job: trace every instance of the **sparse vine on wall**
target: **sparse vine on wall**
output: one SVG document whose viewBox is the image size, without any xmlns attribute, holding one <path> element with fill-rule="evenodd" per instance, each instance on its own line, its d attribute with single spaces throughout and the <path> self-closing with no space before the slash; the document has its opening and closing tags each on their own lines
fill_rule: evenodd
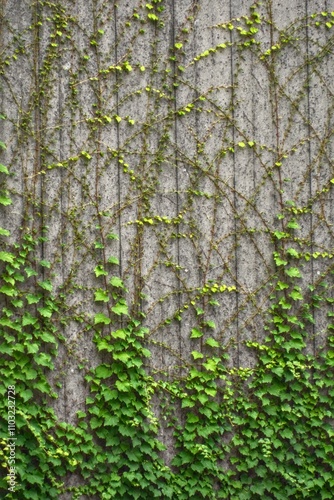
<svg viewBox="0 0 334 500">
<path fill-rule="evenodd" d="M 274 2 L 187 0 L 116 1 L 111 0 L 2 0 L 1 8 L 0 261 L 0 415 L 8 414 L 7 389 L 15 385 L 15 488 L 9 490 L 8 431 L 6 419 L 0 420 L 0 493 L 5 499 L 232 499 L 332 499 L 334 486 L 333 202 L 333 51 L 334 7 L 328 2 L 301 0 Z"/>
</svg>

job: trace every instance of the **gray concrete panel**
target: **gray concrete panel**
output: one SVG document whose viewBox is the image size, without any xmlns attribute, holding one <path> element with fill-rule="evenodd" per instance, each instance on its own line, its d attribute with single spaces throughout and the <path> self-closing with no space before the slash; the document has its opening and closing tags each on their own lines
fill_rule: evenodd
<svg viewBox="0 0 334 500">
<path fill-rule="evenodd" d="M 245 342 L 265 339 L 266 313 L 278 274 L 272 254 L 285 240 L 272 241 L 274 231 L 284 232 L 293 214 L 287 202 L 304 211 L 296 217 L 301 227 L 295 233 L 310 253 L 330 251 L 333 246 L 333 182 L 333 34 L 327 24 L 332 6 L 328 1 L 293 0 L 267 1 L 254 7 L 252 1 L 166 0 L 158 22 L 151 16 L 151 9 L 138 1 L 77 0 L 45 4 L 10 0 L 3 3 L 1 97 L 1 110 L 8 118 L 1 123 L 0 139 L 8 145 L 1 161 L 8 166 L 12 174 L 8 180 L 14 204 L 1 210 L 1 226 L 11 228 L 15 240 L 23 227 L 40 231 L 42 225 L 48 226 L 48 241 L 39 247 L 39 257 L 50 261 L 51 270 L 38 268 L 41 277 L 51 275 L 55 292 L 64 291 L 67 307 L 59 330 L 65 337 L 51 383 L 61 383 L 55 409 L 61 419 L 75 424 L 77 410 L 84 409 L 88 388 L 84 381 L 85 370 L 108 359 L 98 354 L 93 339 L 96 332 L 105 334 L 127 322 L 127 317 L 116 317 L 111 309 L 115 301 L 93 301 L 96 288 L 111 292 L 110 277 L 122 277 L 130 310 L 149 330 L 147 344 L 152 353 L 145 368 L 170 379 L 182 376 L 195 362 L 192 350 L 204 356 L 217 352 L 205 342 L 212 337 L 220 343 L 219 354 L 229 353 L 228 367 L 253 367 L 256 358 Z M 303 278 L 299 283 L 316 319 L 314 327 L 307 325 L 307 353 L 318 352 L 325 344 L 328 319 L 313 306 L 309 285 L 328 281 L 332 260 L 319 256 L 312 262 L 303 260 Z M 160 437 L 167 444 L 166 461 L 171 459 L 174 442 L 170 432 L 162 426 Z M 113 319 L 113 325 L 94 325 L 94 314 L 101 312 Z M 95 276 L 96 265 L 107 273 Z M 292 310 L 301 315 L 298 301 Z M 297 239 L 293 247 L 301 250 Z"/>
</svg>

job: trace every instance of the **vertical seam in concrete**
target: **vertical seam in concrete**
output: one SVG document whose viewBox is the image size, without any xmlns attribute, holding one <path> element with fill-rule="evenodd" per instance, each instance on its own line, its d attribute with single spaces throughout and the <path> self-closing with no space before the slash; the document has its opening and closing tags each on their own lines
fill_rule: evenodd
<svg viewBox="0 0 334 500">
<path fill-rule="evenodd" d="M 34 44 L 34 70 L 35 78 L 36 98 L 34 114 L 35 144 L 34 177 L 39 185 L 36 191 L 36 195 L 39 187 L 39 212 L 37 215 L 34 208 L 32 225 L 34 229 L 35 221 L 35 215 L 40 217 L 39 229 L 39 234 L 43 234 L 44 220 L 44 195 L 43 193 L 44 189 L 43 176 L 40 175 L 41 169 L 41 118 L 40 87 L 39 77 L 40 75 L 40 28 L 38 23 L 40 11 L 40 4 L 37 0 L 34 10 L 34 20 L 35 24 L 34 31 L 35 35 Z M 40 241 L 40 257 L 42 261 L 44 259 L 45 251 L 44 242 Z M 42 281 L 44 281 L 45 275 L 44 267 L 43 265 L 41 272 Z"/>
<path fill-rule="evenodd" d="M 173 88 L 174 102 L 174 138 L 175 152 L 174 156 L 175 168 L 176 199 L 176 206 L 177 216 L 179 213 L 179 180 L 178 163 L 177 140 L 177 124 L 176 113 L 177 105 L 176 101 L 177 89 L 176 87 Z M 175 0 L 172 0 L 172 32 L 173 48 L 175 43 Z M 181 332 L 181 326 L 178 320 L 177 327 L 179 339 L 179 355 L 181 356 L 182 349 Z M 179 239 L 178 236 L 176 241 L 177 249 L 177 264 L 179 268 L 180 262 L 180 246 Z M 175 83 L 176 66 L 176 62 L 173 60 L 173 83 Z M 177 305 L 179 310 L 181 306 L 181 300 L 180 293 L 178 293 L 177 298 Z M 179 236 L 179 225 L 177 225 L 176 231 Z"/>
<path fill-rule="evenodd" d="M 312 158 L 311 151 L 311 143 L 310 139 L 311 131 L 310 121 L 311 117 L 310 106 L 310 75 L 309 52 L 309 31 L 308 27 L 309 17 L 309 9 L 308 0 L 305 0 L 306 26 L 306 54 L 307 60 L 306 67 L 307 89 L 307 116 L 308 138 L 309 136 L 308 145 L 308 156 L 309 166 L 311 167 Z M 311 247 L 311 253 L 313 253 L 313 220 L 312 209 L 310 215 L 310 225 Z M 313 341 L 313 353 L 316 354 L 315 326 L 314 322 L 311 326 L 311 329 Z M 309 176 L 309 194 L 310 200 L 312 197 L 312 170 L 310 167 Z M 312 286 L 314 282 L 314 264 L 312 258 L 310 262 L 311 266 L 311 274 Z M 314 320 L 315 311 L 313 306 L 312 308 L 312 316 Z"/>
<path fill-rule="evenodd" d="M 200 94 L 198 91 L 198 67 L 196 64 L 195 68 L 195 99 L 197 100 Z M 200 127 L 199 126 L 199 115 L 196 111 L 195 116 L 195 124 L 196 138 L 196 142 L 198 142 L 199 132 Z M 202 281 L 205 286 L 205 274 L 202 267 L 199 267 L 198 272 L 199 286 Z M 196 54 L 201 52 L 197 52 L 197 46 L 196 42 L 198 37 L 196 36 L 197 32 L 196 19 L 194 25 L 194 48 L 193 53 Z M 203 353 L 203 343 L 204 345 L 203 337 L 199 338 L 200 346 L 200 352 Z M 193 8 L 198 8 L 198 0 L 194 0 L 193 4 Z M 205 299 L 203 295 L 202 299 L 202 307 L 205 311 L 205 305 L 204 307 Z M 211 30 L 211 38 L 213 36 Z M 198 174 L 198 180 L 200 177 Z"/>
<path fill-rule="evenodd" d="M 61 236 L 62 239 L 64 234 L 63 228 L 65 227 L 63 214 L 64 212 L 63 207 L 64 203 L 63 188 L 62 190 L 63 182 L 63 169 L 60 169 L 60 214 Z M 61 98 L 62 93 L 61 90 L 61 83 L 62 77 L 60 77 L 58 81 L 58 107 L 59 119 L 61 119 L 61 113 L 62 109 Z M 59 159 L 61 162 L 61 156 L 63 136 L 63 128 L 59 126 Z M 62 280 L 62 284 L 64 281 L 64 258 L 65 254 L 63 245 L 61 246 L 61 264 Z M 61 72 L 61 67 L 59 61 L 58 71 Z"/>
<path fill-rule="evenodd" d="M 63 169 L 60 169 L 60 209 L 60 226 L 61 232 L 60 239 L 61 243 L 64 243 L 65 235 L 64 210 L 63 181 Z M 62 94 L 61 90 L 62 86 L 62 78 L 61 74 L 62 69 L 60 59 L 58 62 L 58 73 L 60 76 L 58 80 L 58 106 L 59 120 L 61 120 L 61 113 L 62 107 L 61 100 Z M 61 244 L 61 285 L 65 284 L 64 283 L 64 278 L 65 272 L 64 267 L 65 253 L 63 244 Z M 64 418 L 67 422 L 67 416 L 66 399 L 65 395 L 67 391 L 66 390 L 66 378 L 65 376 L 63 385 L 64 411 Z M 61 162 L 61 158 L 63 135 L 63 128 L 59 126 L 59 159 Z M 60 327 L 60 328 L 64 331 L 64 327 Z"/>
<path fill-rule="evenodd" d="M 121 166 L 118 161 L 117 170 L 118 196 L 118 213 L 119 235 L 119 266 L 120 276 L 122 276 L 122 242 L 121 219 Z M 114 3 L 114 31 L 115 47 L 114 51 L 115 63 L 116 65 L 118 60 L 117 41 L 117 8 Z M 116 70 L 115 74 L 116 90 L 116 111 L 117 117 L 119 114 L 119 105 L 118 82 L 118 75 Z M 117 151 L 119 151 L 120 142 L 119 125 L 117 122 L 116 135 Z"/>
<path fill-rule="evenodd" d="M 37 178 L 39 182 L 40 210 L 41 229 L 43 226 L 44 219 L 43 190 L 43 177 L 39 173 L 41 170 L 40 152 L 41 146 L 41 137 L 40 130 L 41 126 L 40 101 L 40 86 L 39 82 L 40 64 L 40 28 L 38 24 L 38 20 L 40 11 L 39 7 L 40 7 L 39 1 L 37 1 L 34 10 L 35 33 L 34 48 L 34 71 L 35 75 L 36 97 L 34 117 L 35 139 L 35 157 L 34 161 L 35 165 L 35 170 L 34 175 L 36 180 Z M 44 259 L 44 243 L 41 241 L 41 258 Z M 42 276 L 44 279 L 44 266 L 42 269 Z M 33 219 L 33 226 L 35 221 Z"/>
<path fill-rule="evenodd" d="M 236 167 L 235 154 L 233 154 L 233 192 L 234 218 L 234 229 L 235 237 L 234 235 L 235 248 L 234 252 L 235 266 L 235 276 L 236 284 L 238 284 L 238 252 L 237 247 L 238 243 L 237 230 L 237 225 L 236 212 L 237 206 L 236 183 Z M 232 30 L 230 30 L 230 36 L 231 48 L 230 53 L 231 61 L 230 65 L 231 77 L 231 100 L 232 108 L 231 112 L 232 118 L 232 135 L 233 145 L 235 142 L 235 127 L 234 122 L 235 118 L 234 105 L 234 74 L 233 51 L 233 39 Z M 236 330 L 237 352 L 237 366 L 240 367 L 240 354 L 239 321 L 239 304 L 238 291 L 237 289 L 236 298 Z M 230 0 L 229 5 L 229 9 L 230 19 L 234 18 L 233 17 L 233 10 L 232 8 L 233 0 Z"/>
</svg>

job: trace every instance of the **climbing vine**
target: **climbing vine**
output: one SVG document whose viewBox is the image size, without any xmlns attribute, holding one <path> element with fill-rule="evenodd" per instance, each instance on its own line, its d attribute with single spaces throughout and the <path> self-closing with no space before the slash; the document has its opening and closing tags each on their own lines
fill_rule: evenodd
<svg viewBox="0 0 334 500">
<path fill-rule="evenodd" d="M 307 1 L 297 2 L 296 9 L 267 0 L 261 3 L 154 0 L 128 2 L 71 0 L 60 2 L 36 0 L 11 8 L 11 2 L 1 2 L 1 107 L 0 270 L 0 389 L 1 497 L 8 499 L 232 499 L 331 499 L 334 485 L 334 367 L 332 190 L 333 186 L 333 84 L 332 67 L 334 12 L 318 10 Z"/>
</svg>

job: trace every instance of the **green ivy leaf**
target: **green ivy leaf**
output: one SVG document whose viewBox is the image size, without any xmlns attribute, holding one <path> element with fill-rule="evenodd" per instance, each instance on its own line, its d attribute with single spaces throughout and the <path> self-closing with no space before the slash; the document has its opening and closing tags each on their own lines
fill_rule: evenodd
<svg viewBox="0 0 334 500">
<path fill-rule="evenodd" d="M 114 360 L 119 360 L 126 364 L 130 358 L 130 355 L 126 352 L 114 352 L 113 355 Z"/>
<path fill-rule="evenodd" d="M 49 354 L 45 353 L 42 352 L 35 355 L 34 358 L 35 363 L 38 365 L 44 366 L 49 368 L 53 368 L 53 364 L 51 360 L 51 356 Z"/>
<path fill-rule="evenodd" d="M 31 368 L 26 369 L 24 372 L 27 379 L 28 380 L 33 380 L 37 378 L 37 371 L 30 367 Z"/>
<path fill-rule="evenodd" d="M 113 370 L 108 366 L 105 364 L 100 364 L 95 370 L 95 376 L 99 378 L 100 379 L 104 379 L 108 378 L 113 374 Z"/>
<path fill-rule="evenodd" d="M 26 389 L 26 390 L 20 392 L 20 399 L 21 397 L 24 402 L 30 401 L 29 400 L 33 397 L 33 393 L 30 389 Z"/>
<path fill-rule="evenodd" d="M 284 438 L 288 439 L 290 441 L 293 437 L 293 433 L 290 429 L 286 428 L 284 429 L 280 432 L 280 435 Z"/>
<path fill-rule="evenodd" d="M 293 248 L 288 248 L 286 251 L 287 254 L 293 257 L 294 257 L 298 258 L 299 256 L 298 252 Z"/>
<path fill-rule="evenodd" d="M 118 277 L 117 276 L 113 276 L 110 280 L 110 284 L 115 287 L 120 288 L 124 288 L 124 284 L 122 280 Z"/>
<path fill-rule="evenodd" d="M 195 359 L 200 359 L 204 357 L 203 354 L 197 351 L 192 351 L 191 353 L 194 359 L 197 360 Z"/>
<path fill-rule="evenodd" d="M 0 325 L 4 326 L 8 326 L 7 327 L 17 331 L 21 331 L 21 328 L 18 322 L 17 321 L 13 321 L 8 318 L 1 318 L 0 321 Z"/>
<path fill-rule="evenodd" d="M 98 340 L 97 343 L 97 347 L 99 351 L 104 350 L 110 352 L 113 350 L 113 346 L 109 344 L 108 340 L 105 338 L 101 339 L 103 340 Z"/>
<path fill-rule="evenodd" d="M 42 307 L 37 309 L 42 316 L 46 318 L 51 318 L 52 314 L 52 310 L 50 308 L 46 307 Z"/>
<path fill-rule="evenodd" d="M 120 380 L 117 380 L 115 384 L 117 388 L 120 392 L 128 392 L 130 388 L 130 384 L 125 382 L 121 382 Z"/>
<path fill-rule="evenodd" d="M 6 343 L 2 343 L 4 344 L 0 344 L 0 353 L 7 354 L 11 356 L 13 351 L 13 348 L 9 345 Z"/>
<path fill-rule="evenodd" d="M 301 274 L 298 268 L 294 267 L 292 267 L 288 269 L 285 269 L 285 272 L 288 276 L 296 278 L 301 278 Z"/>
<path fill-rule="evenodd" d="M 21 308 L 23 307 L 23 301 L 20 299 L 13 299 L 11 302 L 14 307 Z"/>
<path fill-rule="evenodd" d="M 217 393 L 217 390 L 213 388 L 207 387 L 205 389 L 206 394 L 208 394 L 210 396 L 215 397 Z"/>
<path fill-rule="evenodd" d="M 40 337 L 44 342 L 49 343 L 57 344 L 57 342 L 54 336 L 54 335 L 51 334 L 47 332 L 44 332 Z"/>
<path fill-rule="evenodd" d="M 37 324 L 35 323 L 38 322 L 38 319 L 30 314 L 31 313 L 27 312 L 23 315 L 22 322 L 22 326 L 25 326 Z"/>
<path fill-rule="evenodd" d="M 8 296 L 13 297 L 17 296 L 18 295 L 18 291 L 16 289 L 9 285 L 5 285 L 0 288 L 0 293 L 2 293 Z"/>
<path fill-rule="evenodd" d="M 205 362 L 203 366 L 208 370 L 211 371 L 216 371 L 217 364 L 219 360 L 217 362 L 217 359 L 213 358 L 209 358 L 206 363 Z"/>
<path fill-rule="evenodd" d="M 7 195 L 3 193 L 4 194 L 0 194 L 0 204 L 4 206 L 8 206 L 8 205 L 12 204 L 12 200 Z"/>
<path fill-rule="evenodd" d="M 108 293 L 104 290 L 103 289 L 99 289 L 94 292 L 95 294 L 95 301 L 100 301 L 107 302 L 109 301 L 109 297 Z"/>
<path fill-rule="evenodd" d="M 117 234 L 113 233 L 109 233 L 107 236 L 108 239 L 115 240 L 119 240 L 119 236 Z"/>
<path fill-rule="evenodd" d="M 199 422 L 199 417 L 196 415 L 192 413 L 188 413 L 187 418 L 187 422 L 190 423 L 195 423 Z"/>
<path fill-rule="evenodd" d="M 281 281 L 279 281 L 278 280 L 277 285 L 276 289 L 278 290 L 281 290 L 289 288 L 289 285 Z"/>
<path fill-rule="evenodd" d="M 120 302 L 118 302 L 113 308 L 112 306 L 112 310 L 115 314 L 120 315 L 128 315 L 128 307 L 127 305 Z"/>
<path fill-rule="evenodd" d="M 203 336 L 203 332 L 196 328 L 193 328 L 191 331 L 190 339 L 191 338 L 199 338 Z"/>
<path fill-rule="evenodd" d="M 51 395 L 50 394 L 50 386 L 44 381 L 39 380 L 34 383 L 34 387 L 37 389 L 41 392 L 45 394 Z M 52 366 L 54 365 L 49 365 Z"/>
<path fill-rule="evenodd" d="M 35 343 L 28 343 L 26 347 L 29 354 L 34 354 L 38 352 L 39 350 L 39 345 Z"/>
<path fill-rule="evenodd" d="M 287 228 L 292 229 L 300 229 L 300 227 L 298 223 L 297 223 L 295 219 L 293 219 L 287 224 Z"/>
<path fill-rule="evenodd" d="M 276 238 L 280 240 L 281 239 L 286 238 L 290 236 L 289 233 L 279 231 L 275 231 L 273 234 Z"/>
<path fill-rule="evenodd" d="M 117 426 L 119 423 L 119 418 L 116 416 L 112 415 L 108 415 L 105 419 L 105 425 L 108 426 Z"/>
<path fill-rule="evenodd" d="M 288 262 L 280 257 L 280 256 L 276 254 L 275 256 L 274 254 L 274 259 L 277 266 L 284 266 L 288 264 Z"/>
<path fill-rule="evenodd" d="M 192 400 L 188 398 L 184 398 L 183 400 L 182 398 L 182 405 L 181 403 L 182 408 L 186 408 L 188 407 L 190 408 L 195 406 L 195 402 Z"/>
<path fill-rule="evenodd" d="M 220 345 L 218 341 L 213 338 L 208 338 L 205 343 L 205 344 L 210 346 L 211 347 L 220 347 Z"/>
<path fill-rule="evenodd" d="M 104 269 L 102 265 L 99 265 L 95 267 L 94 272 L 96 277 L 102 276 L 106 276 L 108 274 Z"/>
<path fill-rule="evenodd" d="M 210 328 L 215 329 L 216 327 L 215 323 L 213 322 L 215 321 L 210 320 L 208 321 L 206 321 L 205 324 L 207 326 Z"/>
<path fill-rule="evenodd" d="M 7 262 L 12 264 L 14 261 L 15 257 L 12 253 L 1 251 L 0 254 L 0 260 L 4 262 Z"/>
<path fill-rule="evenodd" d="M 108 263 L 116 265 L 119 265 L 119 259 L 117 257 L 113 256 L 112 256 L 108 258 Z"/>
<path fill-rule="evenodd" d="M 294 300 L 301 300 L 303 299 L 303 295 L 298 290 L 294 290 L 288 295 Z"/>
<path fill-rule="evenodd" d="M 41 266 L 44 267 L 49 268 L 51 267 L 51 263 L 49 261 L 45 260 L 41 260 L 40 263 Z"/>
<path fill-rule="evenodd" d="M 50 281 L 51 280 L 45 280 L 41 282 L 38 282 L 38 285 L 42 288 L 50 292 L 51 292 L 53 287 Z"/>
<path fill-rule="evenodd" d="M 127 334 L 125 330 L 119 329 L 120 330 L 113 331 L 111 334 L 113 338 L 126 339 L 127 335 Z"/>
<path fill-rule="evenodd" d="M 30 267 L 28 267 L 24 269 L 28 277 L 28 278 L 32 276 L 37 276 L 38 273 L 33 269 Z"/>
<path fill-rule="evenodd" d="M 0 227 L 0 236 L 10 236 L 10 231 L 9 231 L 5 229 Z"/>
<path fill-rule="evenodd" d="M 27 294 L 26 297 L 26 299 L 29 305 L 31 304 L 35 304 L 39 302 L 42 297 L 42 294 Z"/>
<path fill-rule="evenodd" d="M 6 166 L 2 164 L 0 164 L 0 173 L 5 173 L 3 174 L 9 175 L 9 174 L 8 170 Z"/>
<path fill-rule="evenodd" d="M 102 313 L 97 313 L 94 318 L 94 324 L 102 324 L 109 325 L 111 322 L 110 318 L 109 318 Z"/>
</svg>

